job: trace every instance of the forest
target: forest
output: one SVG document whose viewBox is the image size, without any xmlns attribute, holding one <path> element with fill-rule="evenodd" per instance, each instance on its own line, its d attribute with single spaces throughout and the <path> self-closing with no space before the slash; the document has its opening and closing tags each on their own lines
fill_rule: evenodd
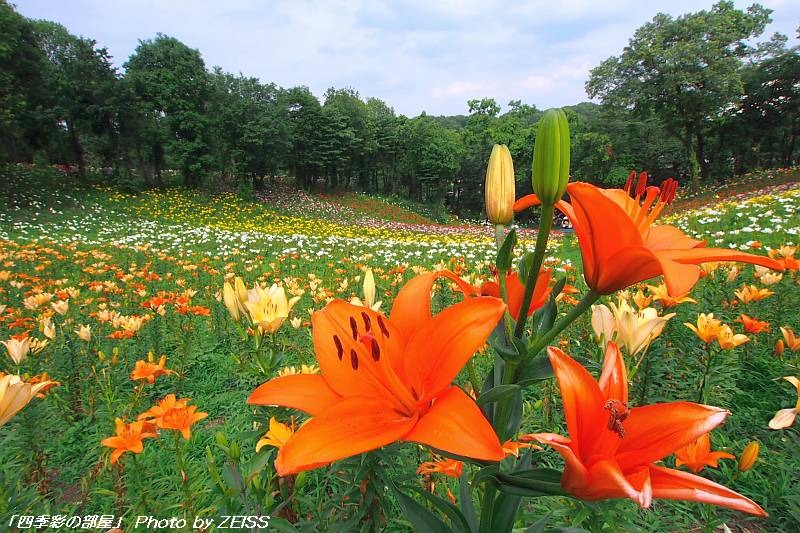
<svg viewBox="0 0 800 533">
<path fill-rule="evenodd" d="M 121 69 L 115 68 L 108 50 L 89 36 L 75 36 L 57 22 L 26 19 L 6 0 L 0 1 L 0 161 L 57 165 L 85 179 L 87 172 L 132 189 L 164 185 L 171 178 L 190 188 L 246 191 L 280 175 L 304 189 L 361 191 L 447 206 L 453 213 L 480 214 L 485 164 L 493 144 L 506 144 L 512 153 L 519 191 L 528 192 L 536 125 L 543 112 L 535 103 L 513 100 L 504 105 L 487 96 L 469 100 L 467 116 L 396 115 L 390 102 L 363 96 L 353 87 L 329 88 L 320 99 L 304 86 L 286 88 L 240 73 L 234 74 L 206 65 L 201 52 L 168 35 L 145 36 Z M 571 128 L 573 178 L 607 186 L 621 186 L 632 168 L 643 169 L 662 179 L 721 181 L 752 170 L 791 166 L 798 160 L 800 121 L 800 46 L 790 46 L 787 35 L 762 36 L 771 11 L 757 4 L 742 10 L 723 0 L 707 10 L 676 17 L 660 14 L 637 30 L 624 50 L 593 68 L 585 87 L 592 100 L 565 107 Z"/>
</svg>

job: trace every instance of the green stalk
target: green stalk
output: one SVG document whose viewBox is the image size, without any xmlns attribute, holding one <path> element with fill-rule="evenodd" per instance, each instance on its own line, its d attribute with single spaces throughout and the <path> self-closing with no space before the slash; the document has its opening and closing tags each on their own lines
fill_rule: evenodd
<svg viewBox="0 0 800 533">
<path fill-rule="evenodd" d="M 528 353 L 529 357 L 535 356 L 559 334 L 594 304 L 602 295 L 591 289 L 580 301 L 565 317 L 555 324 L 553 328 L 536 340 L 529 348 Z"/>
<path fill-rule="evenodd" d="M 554 211 L 554 205 L 543 205 L 541 209 L 541 218 L 537 234 L 537 238 L 533 256 L 533 261 L 531 266 L 527 273 L 527 277 L 525 281 L 525 290 L 519 317 L 514 332 L 514 336 L 518 338 L 522 337 L 528 317 L 527 310 L 529 309 L 539 272 L 543 263 L 550 231 L 552 227 Z"/>
<path fill-rule="evenodd" d="M 516 397 L 511 397 L 498 403 L 496 410 L 496 415 L 494 419 L 494 428 L 502 443 L 512 436 L 506 434 L 506 428 Z M 505 361 L 504 369 L 501 384 L 507 385 L 515 383 L 516 372 L 518 365 L 517 361 Z"/>
</svg>

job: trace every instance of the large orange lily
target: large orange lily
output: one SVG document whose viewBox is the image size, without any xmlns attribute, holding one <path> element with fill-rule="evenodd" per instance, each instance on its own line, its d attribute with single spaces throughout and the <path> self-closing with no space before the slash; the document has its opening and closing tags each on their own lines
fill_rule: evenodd
<svg viewBox="0 0 800 533">
<path fill-rule="evenodd" d="M 520 440 L 532 440 L 551 445 L 565 460 L 566 464 L 561 485 L 573 495 L 584 500 L 598 500 L 614 498 L 628 498 L 645 508 L 650 506 L 653 498 L 689 500 L 719 505 L 761 516 L 767 515 L 756 503 L 730 489 L 698 476 L 653 464 L 709 432 L 724 421 L 729 413 L 723 409 L 687 402 L 675 402 L 628 408 L 628 385 L 625 364 L 616 343 L 608 343 L 602 374 L 597 382 L 582 365 L 560 350 L 548 347 L 548 355 L 560 386 L 569 438 L 557 434 L 547 433 L 528 435 Z"/>
<path fill-rule="evenodd" d="M 507 272 L 506 277 L 507 283 L 506 287 L 507 291 L 509 313 L 515 320 L 519 320 L 525 288 L 517 272 Z M 551 269 L 542 269 L 538 276 L 528 311 L 528 317 L 545 304 L 550 295 L 551 291 L 549 284 L 551 277 Z M 489 281 L 482 284 L 480 288 L 480 293 L 487 296 L 500 297 L 500 288 L 498 283 L 494 281 Z"/>
<path fill-rule="evenodd" d="M 321 373 L 289 375 L 273 379 L 257 388 L 247 401 L 252 404 L 286 406 L 304 411 L 312 416 L 279 450 L 275 463 L 278 474 L 285 475 L 321 466 L 340 459 L 375 449 L 396 441 L 412 441 L 458 455 L 484 460 L 499 461 L 505 456 L 496 434 L 473 400 L 452 382 L 471 356 L 483 345 L 505 310 L 504 302 L 492 297 L 471 298 L 447 308 L 431 319 L 430 292 L 435 279 L 440 276 L 456 278 L 451 272 L 421 274 L 408 282 L 398 294 L 389 319 L 371 309 L 336 300 L 314 314 L 312 320 L 315 351 Z"/>
<path fill-rule="evenodd" d="M 716 261 L 738 261 L 755 264 L 782 271 L 784 266 L 773 259 L 729 249 L 705 248 L 705 241 L 694 240 L 672 225 L 652 225 L 663 209 L 674 198 L 677 182 L 671 179 L 664 182 L 661 187 L 647 186 L 647 175 L 643 172 L 634 191 L 632 175 L 625 189 L 600 189 L 588 183 L 570 183 L 567 188 L 572 204 L 560 201 L 555 204 L 572 222 L 580 245 L 585 279 L 588 286 L 600 294 L 610 294 L 644 280 L 663 275 L 670 296 L 680 296 L 688 293 L 700 277 L 699 264 Z M 529 195 L 515 202 L 515 210 L 520 211 L 540 203 L 536 195 Z"/>
</svg>

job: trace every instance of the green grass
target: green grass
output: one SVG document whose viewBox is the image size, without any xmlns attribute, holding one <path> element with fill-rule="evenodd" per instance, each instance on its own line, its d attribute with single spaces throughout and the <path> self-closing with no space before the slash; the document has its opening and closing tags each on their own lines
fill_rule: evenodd
<svg viewBox="0 0 800 533">
<path fill-rule="evenodd" d="M 382 471 L 421 487 L 415 468 L 431 454 L 413 445 L 393 445 L 380 452 L 311 472 L 286 508 L 274 510 L 286 496 L 263 489 L 274 475 L 272 447 L 255 454 L 255 445 L 271 415 L 288 422 L 290 411 L 246 406 L 245 400 L 253 389 L 268 378 L 253 365 L 252 341 L 241 337 L 217 296 L 227 274 L 243 276 L 247 284 L 276 282 L 305 291 L 292 313 L 305 323 L 295 330 L 287 322 L 276 336 L 281 367 L 314 362 L 308 313 L 323 306 L 327 298 L 360 296 L 364 266 L 373 267 L 383 310 L 387 311 L 400 286 L 414 275 L 414 270 L 443 264 L 476 281 L 490 277 L 487 261 L 494 260 L 493 242 L 479 232 L 451 235 L 428 228 L 416 230 L 352 225 L 298 209 L 290 213 L 263 203 L 245 202 L 229 194 L 208 194 L 171 189 L 130 195 L 104 186 L 77 184 L 48 169 L 6 166 L 0 170 L 0 305 L 8 306 L 0 323 L 0 340 L 29 329 L 34 337 L 43 338 L 36 321 L 43 310 L 26 310 L 21 301 L 37 291 L 56 292 L 72 286 L 80 290 L 67 315 L 53 317 L 60 329 L 55 340 L 39 354 L 30 356 L 19 370 L 30 375 L 45 371 L 62 383 L 0 430 L 0 461 L 5 497 L 0 499 L 0 523 L 7 523 L 10 514 L 118 514 L 129 526 L 134 515 L 183 516 L 188 500 L 194 512 L 210 517 L 225 514 L 271 514 L 292 519 L 301 530 L 357 530 L 374 519 L 386 530 L 408 530 L 410 525 L 385 487 Z M 725 270 L 702 279 L 691 295 L 699 302 L 668 309 L 677 313 L 651 348 L 645 366 L 632 385 L 631 398 L 638 404 L 696 398 L 704 358 L 701 343 L 682 323 L 695 321 L 699 312 L 712 312 L 739 332 L 742 326 L 733 320 L 743 312 L 771 323 L 771 329 L 735 350 L 717 355 L 712 366 L 709 403 L 733 411 L 726 425 L 712 433 L 712 446 L 738 455 L 750 440 L 759 440 L 763 449 L 755 469 L 735 477 L 735 461 L 721 461 L 721 468 L 702 473 L 758 501 L 771 515 L 756 521 L 736 512 L 688 503 L 659 501 L 646 512 L 627 501 L 603 502 L 593 506 L 568 498 L 539 498 L 526 502 L 516 524 L 523 528 L 549 512 L 551 526 L 588 528 L 601 519 L 614 524 L 611 530 L 687 530 L 724 521 L 733 529 L 792 531 L 800 521 L 798 428 L 773 432 L 766 424 L 778 409 L 795 405 L 794 392 L 781 376 L 798 374 L 798 352 L 777 359 L 771 351 L 783 325 L 800 331 L 797 276 L 789 272 L 772 289 L 777 294 L 760 302 L 736 303 L 732 292 L 743 283 L 758 284 L 748 266 L 735 281 L 727 282 Z M 745 247 L 757 239 L 766 249 L 800 241 L 800 193 L 794 188 L 735 203 L 706 202 L 700 210 L 673 214 L 672 222 L 714 245 Z M 186 446 L 188 485 L 182 483 L 171 433 L 146 441 L 143 454 L 123 454 L 120 468 L 108 466 L 108 451 L 99 441 L 113 433 L 115 417 L 133 418 L 170 392 L 190 400 L 210 416 L 196 425 Z M 555 382 L 526 390 L 523 432 L 564 430 Z M 138 396 L 129 375 L 136 360 L 167 354 L 167 367 L 183 372 L 159 378 Z M 109 339 L 115 328 L 98 320 L 96 313 L 104 308 L 126 315 L 147 315 L 152 317 L 132 339 Z M 592 340 L 587 316 L 564 332 L 567 353 L 599 360 L 599 350 Z M 573 237 L 554 240 L 555 273 L 585 291 L 581 277 L 563 266 L 580 263 Z M 210 309 L 210 316 L 179 315 L 176 303 L 166 304 L 163 317 L 141 303 L 158 294 L 175 297 L 191 289 L 190 304 Z M 533 454 L 536 464 L 560 467 L 558 455 L 548 450 Z M 350 198 L 364 214 L 381 208 L 383 200 Z M 437 309 L 459 299 L 443 284 L 435 301 Z M 92 340 L 86 344 L 72 332 L 81 324 L 92 325 Z M 436 477 L 439 496 L 447 485 L 457 495 L 457 482 Z M 491 358 L 483 354 L 475 358 L 480 374 L 489 370 Z M 385 215 L 400 223 L 413 222 L 405 206 L 402 216 Z M 3 358 L 0 371 L 17 371 L 7 358 Z"/>
</svg>

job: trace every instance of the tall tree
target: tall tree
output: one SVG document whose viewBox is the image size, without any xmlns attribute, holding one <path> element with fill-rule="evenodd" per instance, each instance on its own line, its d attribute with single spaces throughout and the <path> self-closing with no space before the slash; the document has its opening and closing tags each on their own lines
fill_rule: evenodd
<svg viewBox="0 0 800 533">
<path fill-rule="evenodd" d="M 87 156 L 90 151 L 100 155 L 98 163 L 109 167 L 116 152 L 115 146 L 116 140 L 114 97 L 117 83 L 116 73 L 106 49 L 96 47 L 96 41 L 71 35 L 62 25 L 47 21 L 35 21 L 37 39 L 48 60 L 46 75 L 52 94 L 49 111 L 56 124 L 63 124 L 72 161 L 77 162 L 79 175 L 84 178 Z"/>
<path fill-rule="evenodd" d="M 761 34 L 769 21 L 771 11 L 755 3 L 744 11 L 735 8 L 733 2 L 721 1 L 710 9 L 674 18 L 665 14 L 658 14 L 654 19 L 637 30 L 620 56 L 611 57 L 592 70 L 586 88 L 590 97 L 600 97 L 605 104 L 631 109 L 640 114 L 655 113 L 663 122 L 669 133 L 677 138 L 684 146 L 692 166 L 692 176 L 709 177 L 709 166 L 706 135 L 715 131 L 717 118 L 739 98 L 743 91 L 740 71 L 741 59 L 751 52 L 745 41 Z"/>
<path fill-rule="evenodd" d="M 46 126 L 48 119 L 42 112 L 46 106 L 49 96 L 44 73 L 47 60 L 38 45 L 32 24 L 4 0 L 0 0 L 0 160 L 13 161 L 31 161 L 36 150 L 42 147 L 42 141 L 46 136 Z"/>
<path fill-rule="evenodd" d="M 139 111 L 150 124 L 152 153 L 152 161 L 157 179 L 160 183 L 167 150 L 174 164 L 182 172 L 184 184 L 188 186 L 198 186 L 200 178 L 212 163 L 207 136 L 207 124 L 205 106 L 209 92 L 208 74 L 199 51 L 190 48 L 175 38 L 160 34 L 155 39 L 141 41 L 134 53 L 125 64 L 126 77 L 132 88 Z"/>
</svg>

